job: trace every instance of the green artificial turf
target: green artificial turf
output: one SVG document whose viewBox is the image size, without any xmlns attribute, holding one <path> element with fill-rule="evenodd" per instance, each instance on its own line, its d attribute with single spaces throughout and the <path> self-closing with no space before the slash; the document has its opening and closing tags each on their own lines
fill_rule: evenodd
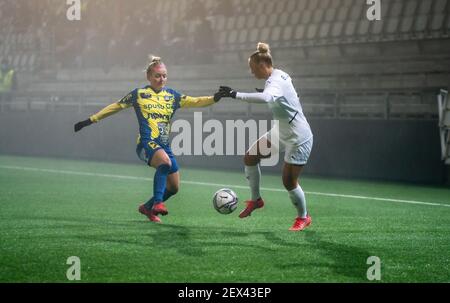
<svg viewBox="0 0 450 303">
<path fill-rule="evenodd" d="M 237 217 L 249 194 L 243 174 L 181 167 L 182 186 L 179 193 L 167 202 L 169 215 L 162 218 L 163 224 L 151 223 L 137 211 L 137 206 L 151 196 L 154 170 L 143 165 L 117 164 L 82 161 L 4 156 L 0 156 L 0 282 L 66 282 L 67 257 L 78 256 L 81 261 L 81 282 L 369 282 L 366 275 L 370 266 L 366 262 L 371 255 L 381 259 L 381 282 L 450 282 L 450 190 L 446 188 L 425 187 L 414 185 L 314 178 L 303 177 L 301 184 L 307 195 L 307 203 L 313 219 L 312 225 L 304 232 L 288 232 L 295 217 L 295 211 L 282 187 L 280 176 L 263 174 L 262 183 L 266 206 L 245 220 Z M 214 193 L 221 185 L 228 186 L 238 194 L 240 200 L 237 211 L 229 215 L 221 215 L 214 210 L 211 200 Z M 366 196 L 366 198 L 331 196 L 327 194 Z M 436 204 L 410 204 L 409 200 Z M 394 199 L 387 201 L 373 200 L 372 197 Z"/>
</svg>

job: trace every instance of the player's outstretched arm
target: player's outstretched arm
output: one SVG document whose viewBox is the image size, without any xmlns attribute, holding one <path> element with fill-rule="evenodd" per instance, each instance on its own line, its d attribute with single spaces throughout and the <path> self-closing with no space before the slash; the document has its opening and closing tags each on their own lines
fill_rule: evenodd
<svg viewBox="0 0 450 303">
<path fill-rule="evenodd" d="M 266 103 L 271 102 L 273 101 L 273 97 L 269 93 L 263 92 L 265 91 L 254 93 L 244 93 L 238 92 L 231 88 L 226 86 L 220 86 L 219 92 L 221 92 L 224 98 L 225 97 L 229 97 L 234 99 L 238 99 L 249 103 Z"/>
<path fill-rule="evenodd" d="M 120 111 L 125 108 L 129 107 L 131 105 L 118 102 L 117 102 L 107 106 L 98 112 L 87 119 L 83 121 L 81 121 L 75 124 L 74 129 L 75 133 L 79 131 L 83 128 L 99 121 L 107 117 Z"/>
<path fill-rule="evenodd" d="M 220 101 L 223 96 L 223 93 L 218 91 L 213 96 L 201 97 L 195 97 L 185 96 L 185 95 L 181 97 L 181 106 L 182 108 L 195 107 L 206 107 L 214 104 Z"/>
</svg>

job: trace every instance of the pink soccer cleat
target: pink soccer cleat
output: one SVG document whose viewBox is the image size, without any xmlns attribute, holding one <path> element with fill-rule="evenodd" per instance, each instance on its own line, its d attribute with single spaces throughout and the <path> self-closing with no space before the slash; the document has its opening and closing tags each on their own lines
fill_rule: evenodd
<svg viewBox="0 0 450 303">
<path fill-rule="evenodd" d="M 312 223 L 312 219 L 308 214 L 306 218 L 302 218 L 298 217 L 296 218 L 294 223 L 292 227 L 288 229 L 291 231 L 302 231 Z"/>
<path fill-rule="evenodd" d="M 167 208 L 166 208 L 164 203 L 162 202 L 159 203 L 155 202 L 152 208 L 152 212 L 157 215 L 162 214 L 160 215 L 164 216 L 168 214 L 168 212 Z"/>
<path fill-rule="evenodd" d="M 160 218 L 152 211 L 154 210 L 149 210 L 142 204 L 141 206 L 140 204 L 138 211 L 142 214 L 148 217 L 149 220 L 156 223 L 162 223 Z"/>
<path fill-rule="evenodd" d="M 250 200 L 245 202 L 247 203 L 246 207 L 239 215 L 240 218 L 244 218 L 251 215 L 251 213 L 256 209 L 261 208 L 264 206 L 264 202 L 260 197 L 258 200 L 254 201 Z"/>
</svg>

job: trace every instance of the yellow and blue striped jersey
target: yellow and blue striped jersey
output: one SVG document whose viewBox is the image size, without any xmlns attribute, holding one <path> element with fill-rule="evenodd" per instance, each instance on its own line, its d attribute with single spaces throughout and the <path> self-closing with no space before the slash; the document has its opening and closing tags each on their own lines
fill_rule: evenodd
<svg viewBox="0 0 450 303">
<path fill-rule="evenodd" d="M 149 86 L 135 89 L 117 102 L 106 107 L 90 118 L 92 122 L 96 122 L 126 108 L 133 107 L 136 113 L 139 125 L 140 142 L 146 143 L 152 140 L 163 147 L 169 145 L 170 122 L 177 109 L 185 107 L 204 107 L 213 104 L 214 100 L 213 96 L 205 97 L 192 97 L 184 95 L 170 88 L 164 87 L 160 92 L 156 92 Z"/>
</svg>

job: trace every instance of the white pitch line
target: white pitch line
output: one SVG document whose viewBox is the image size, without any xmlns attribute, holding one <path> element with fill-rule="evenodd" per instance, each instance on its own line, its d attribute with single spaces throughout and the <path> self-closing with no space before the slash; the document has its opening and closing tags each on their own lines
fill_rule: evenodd
<svg viewBox="0 0 450 303">
<path fill-rule="evenodd" d="M 53 173 L 62 174 L 75 175 L 97 177 L 101 177 L 132 180 L 151 181 L 153 178 L 118 175 L 95 173 L 61 170 L 28 167 L 12 166 L 8 166 L 0 165 L 0 168 L 4 169 L 8 169 L 30 171 Z M 450 204 L 435 203 L 422 201 L 408 200 L 395 199 L 353 195 L 340 194 L 316 192 L 311 192 L 305 191 L 306 194 L 313 195 L 344 198 L 354 199 L 371 200 L 387 202 L 403 203 L 410 204 L 434 206 L 450 207 Z M 238 188 L 241 189 L 248 189 L 248 186 L 203 182 L 187 181 L 181 181 L 181 183 L 186 184 L 206 186 Z M 276 192 L 287 192 L 283 189 L 271 188 L 266 188 L 262 187 L 260 190 Z"/>
</svg>

